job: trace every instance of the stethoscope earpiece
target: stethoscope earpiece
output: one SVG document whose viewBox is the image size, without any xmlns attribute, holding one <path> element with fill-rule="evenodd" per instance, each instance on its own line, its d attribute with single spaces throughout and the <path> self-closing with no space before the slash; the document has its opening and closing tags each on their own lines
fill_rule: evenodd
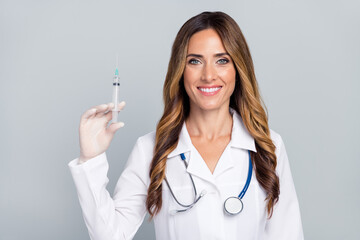
<svg viewBox="0 0 360 240">
<path fill-rule="evenodd" d="M 203 192 L 200 193 L 200 197 L 203 197 L 206 193 L 207 195 L 207 191 L 205 189 L 201 191 Z"/>
<path fill-rule="evenodd" d="M 171 210 L 170 213 L 170 215 L 174 215 L 173 216 L 177 214 L 179 212 L 176 210 Z"/>
</svg>

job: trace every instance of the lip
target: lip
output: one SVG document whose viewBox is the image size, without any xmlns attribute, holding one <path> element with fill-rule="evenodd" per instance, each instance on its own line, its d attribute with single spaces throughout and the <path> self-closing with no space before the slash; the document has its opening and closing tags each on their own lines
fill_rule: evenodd
<svg viewBox="0 0 360 240">
<path fill-rule="evenodd" d="M 207 85 L 205 86 L 199 86 L 196 88 L 210 88 L 223 87 L 220 85 L 209 85 L 211 86 Z"/>
<path fill-rule="evenodd" d="M 212 96 L 217 94 L 222 88 L 222 86 L 218 85 L 214 85 L 212 86 L 201 86 L 197 87 L 198 90 L 202 95 L 207 96 Z M 199 89 L 201 88 L 219 88 L 219 89 L 213 92 L 204 92 Z"/>
</svg>

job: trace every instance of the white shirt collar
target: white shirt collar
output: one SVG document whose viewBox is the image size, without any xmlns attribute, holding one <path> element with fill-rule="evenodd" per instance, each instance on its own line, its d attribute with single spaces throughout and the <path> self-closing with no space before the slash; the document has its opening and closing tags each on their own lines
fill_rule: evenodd
<svg viewBox="0 0 360 240">
<path fill-rule="evenodd" d="M 243 122 L 241 117 L 234 109 L 230 108 L 230 112 L 232 113 L 233 117 L 233 124 L 230 145 L 231 147 L 240 148 L 256 152 L 255 142 L 254 139 L 247 130 Z M 167 157 L 170 158 L 181 154 L 190 151 L 192 146 L 191 139 L 187 130 L 185 122 L 184 121 L 179 137 L 178 145 Z"/>
</svg>

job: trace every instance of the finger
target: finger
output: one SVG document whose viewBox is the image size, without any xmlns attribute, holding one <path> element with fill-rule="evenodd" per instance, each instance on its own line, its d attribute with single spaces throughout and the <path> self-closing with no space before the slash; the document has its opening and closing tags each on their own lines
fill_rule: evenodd
<svg viewBox="0 0 360 240">
<path fill-rule="evenodd" d="M 96 117 L 102 117 L 108 113 L 109 111 L 110 113 L 112 108 L 113 109 L 114 104 L 112 102 L 108 102 L 110 103 L 106 104 L 107 106 L 108 107 L 104 108 L 104 111 L 100 113 L 97 114 Z"/>
<path fill-rule="evenodd" d="M 109 111 L 109 105 L 107 104 L 103 104 L 96 106 L 97 112 L 97 113 L 95 117 L 102 117 L 105 113 L 108 109 Z"/>
<path fill-rule="evenodd" d="M 125 107 L 126 104 L 125 101 L 121 101 L 123 102 L 118 103 L 117 109 L 120 111 L 121 110 Z M 114 108 L 115 107 L 111 108 L 111 110 L 112 110 L 116 109 Z M 114 104 L 112 105 L 114 106 Z"/>
<path fill-rule="evenodd" d="M 96 108 L 90 108 L 92 109 L 88 109 L 81 117 L 81 121 L 86 121 L 86 120 L 91 118 L 94 117 L 97 110 Z"/>
<path fill-rule="evenodd" d="M 123 110 L 126 104 L 125 101 L 123 101 L 119 103 L 118 106 L 118 112 L 119 110 L 118 114 L 121 110 Z M 107 124 L 112 118 L 112 112 L 111 110 L 105 114 L 107 120 Z M 113 102 L 112 105 L 113 106 L 114 106 Z M 112 107 L 111 109 L 113 109 Z"/>
<path fill-rule="evenodd" d="M 121 128 L 125 125 L 124 122 L 119 122 L 115 123 L 112 123 L 108 128 L 108 132 L 112 134 L 115 134 L 116 131 Z"/>
<path fill-rule="evenodd" d="M 102 111 L 97 114 L 96 113 L 96 117 L 103 117 L 105 114 L 107 117 L 107 113 L 111 112 L 114 108 L 114 104 L 115 103 L 111 102 L 107 104 L 100 105 L 102 109 Z M 118 111 L 122 110 L 125 106 L 125 101 L 123 101 L 118 104 Z"/>
<path fill-rule="evenodd" d="M 119 103 L 119 109 L 121 110 L 125 108 L 126 104 L 126 103 L 127 102 L 123 101 Z"/>
<path fill-rule="evenodd" d="M 111 111 L 114 107 L 114 103 L 112 102 L 110 102 L 108 103 L 109 109 L 107 110 Z"/>
</svg>

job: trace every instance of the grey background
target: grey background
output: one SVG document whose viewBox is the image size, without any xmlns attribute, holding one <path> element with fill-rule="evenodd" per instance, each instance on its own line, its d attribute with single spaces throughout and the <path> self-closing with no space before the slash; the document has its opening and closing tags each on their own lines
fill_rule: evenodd
<svg viewBox="0 0 360 240">
<path fill-rule="evenodd" d="M 107 153 L 110 165 L 108 190 L 112 192 L 129 154 L 137 138 L 154 129 L 162 111 L 162 87 L 166 72 L 172 43 L 178 30 L 187 19 L 205 10 L 220 10 L 226 12 L 238 22 L 248 42 L 253 58 L 259 86 L 269 112 L 270 127 L 282 135 L 286 146 L 300 205 L 305 239 L 360 239 L 359 227 L 360 201 L 360 161 L 359 134 L 360 98 L 358 93 L 360 89 L 360 6 L 359 1 L 252 1 L 64 1 L 20 1 L 0 0 L 0 105 L 1 109 L 0 210 L 0 239 L 89 239 L 67 163 L 79 155 L 78 128 L 81 113 L 93 106 L 111 101 L 112 81 L 116 52 L 120 53 L 121 98 L 127 102 L 126 109 L 119 115 L 126 125 L 116 135 Z M 146 220 L 134 239 L 154 239 L 153 225 Z"/>
</svg>

